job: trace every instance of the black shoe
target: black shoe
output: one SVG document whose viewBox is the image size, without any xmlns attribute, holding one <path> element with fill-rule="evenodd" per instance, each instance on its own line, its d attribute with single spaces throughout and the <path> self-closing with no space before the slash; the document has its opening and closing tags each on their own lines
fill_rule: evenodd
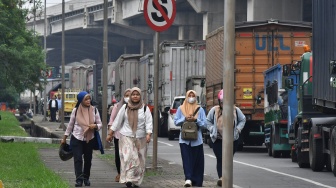
<svg viewBox="0 0 336 188">
<path fill-rule="evenodd" d="M 82 187 L 83 181 L 84 180 L 76 180 L 75 188 L 76 187 Z"/>
<path fill-rule="evenodd" d="M 126 182 L 126 186 L 128 187 L 132 187 L 132 182 Z"/>
<path fill-rule="evenodd" d="M 84 185 L 86 186 L 90 186 L 90 182 L 89 179 L 84 179 Z"/>
</svg>

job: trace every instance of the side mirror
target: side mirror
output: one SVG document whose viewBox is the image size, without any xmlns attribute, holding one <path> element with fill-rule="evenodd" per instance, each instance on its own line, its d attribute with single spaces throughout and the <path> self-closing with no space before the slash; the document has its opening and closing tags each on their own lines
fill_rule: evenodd
<svg viewBox="0 0 336 188">
<path fill-rule="evenodd" d="M 285 79 L 285 87 L 288 89 L 293 89 L 294 87 L 294 82 L 293 78 L 289 78 Z"/>
<path fill-rule="evenodd" d="M 296 61 L 292 66 L 292 70 L 299 70 L 301 66 L 302 61 Z"/>
<path fill-rule="evenodd" d="M 168 113 L 170 109 L 170 107 L 165 107 L 164 110 L 164 112 Z"/>
<path fill-rule="evenodd" d="M 283 76 L 289 76 L 290 74 L 291 68 L 290 64 L 286 64 L 284 65 L 283 66 Z"/>
<path fill-rule="evenodd" d="M 256 97 L 256 102 L 257 104 L 261 104 L 262 98 L 260 94 L 259 93 Z"/>
</svg>

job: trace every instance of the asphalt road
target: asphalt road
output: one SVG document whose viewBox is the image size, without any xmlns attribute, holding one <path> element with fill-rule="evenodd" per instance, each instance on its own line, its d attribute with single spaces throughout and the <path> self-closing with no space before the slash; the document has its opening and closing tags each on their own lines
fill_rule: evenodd
<svg viewBox="0 0 336 188">
<path fill-rule="evenodd" d="M 278 158 L 276 159 L 268 156 L 264 147 L 245 147 L 244 150 L 235 154 L 233 164 L 233 182 L 236 187 L 247 188 L 284 188 L 288 187 L 295 188 L 331 188 L 336 187 L 336 177 L 330 172 L 325 171 L 321 172 L 314 172 L 309 168 L 305 169 L 299 168 L 297 164 L 292 162 L 290 158 Z M 158 138 L 158 157 L 182 165 L 180 150 L 178 140 L 170 141 L 166 138 Z M 216 180 L 218 179 L 216 171 L 216 160 L 212 150 L 208 145 L 204 144 L 205 164 L 205 174 L 211 176 Z M 152 144 L 150 144 L 148 154 L 152 154 Z"/>
</svg>

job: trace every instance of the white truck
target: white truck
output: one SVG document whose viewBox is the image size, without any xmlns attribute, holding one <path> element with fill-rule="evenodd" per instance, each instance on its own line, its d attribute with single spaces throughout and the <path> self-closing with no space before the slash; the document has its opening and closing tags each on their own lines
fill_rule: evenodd
<svg viewBox="0 0 336 188">
<path fill-rule="evenodd" d="M 173 119 L 177 109 L 184 101 L 186 91 L 188 90 L 187 85 L 188 82 L 192 90 L 196 90 L 198 95 L 205 94 L 201 88 L 201 82 L 204 82 L 205 74 L 205 41 L 199 41 L 195 42 L 191 41 L 165 41 L 160 44 L 159 53 L 159 78 L 158 76 L 159 85 L 158 104 L 160 113 L 163 118 L 163 122 L 159 126 L 158 133 L 160 137 L 164 137 L 168 136 L 168 140 L 172 140 L 179 135 L 180 127 L 175 126 Z M 139 76 L 138 83 L 143 92 L 144 100 L 150 108 L 152 110 L 154 106 L 154 78 L 154 58 L 153 54 L 148 54 L 140 58 L 139 71 Z M 201 104 L 205 104 L 205 97 L 199 97 L 199 101 Z"/>
</svg>

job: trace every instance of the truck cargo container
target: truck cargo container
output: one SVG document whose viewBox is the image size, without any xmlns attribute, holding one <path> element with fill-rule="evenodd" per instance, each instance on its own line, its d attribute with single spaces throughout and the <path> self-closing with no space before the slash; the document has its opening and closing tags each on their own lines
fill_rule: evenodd
<svg viewBox="0 0 336 188">
<path fill-rule="evenodd" d="M 234 82 L 234 104 L 242 110 L 246 117 L 247 121 L 240 137 L 239 149 L 242 149 L 242 144 L 247 145 L 262 145 L 264 142 L 264 134 L 263 130 L 264 118 L 264 106 L 263 101 L 258 105 L 255 99 L 258 95 L 262 98 L 264 87 L 264 83 L 263 72 L 267 69 L 277 64 L 287 64 L 299 58 L 303 52 L 302 46 L 306 44 L 310 46 L 311 38 L 311 23 L 299 22 L 285 22 L 273 20 L 267 21 L 236 23 L 235 44 L 232 48 L 235 48 L 235 60 L 234 64 L 235 69 Z M 206 56 L 206 78 L 207 110 L 218 104 L 217 94 L 223 86 L 223 45 L 224 37 L 223 28 L 220 28 L 207 35 L 206 40 L 207 51 Z"/>
<path fill-rule="evenodd" d="M 269 156 L 273 156 L 274 158 L 283 157 L 289 157 L 291 150 L 291 145 L 289 144 L 288 137 L 289 128 L 295 118 L 297 114 L 297 110 L 298 104 L 296 92 L 298 80 L 299 80 L 299 71 L 290 71 L 290 75 L 283 76 L 282 67 L 279 63 L 264 72 L 264 106 L 265 122 L 264 126 L 265 136 L 265 144 L 268 150 Z M 291 89 L 287 89 L 283 81 L 285 78 L 289 78 L 293 79 L 294 88 Z"/>
<path fill-rule="evenodd" d="M 297 162 L 300 167 L 309 167 L 314 171 L 322 171 L 325 166 L 327 170 L 332 172 L 336 177 L 336 161 L 335 157 L 336 143 L 336 86 L 335 82 L 336 64 L 336 45 L 334 40 L 336 37 L 336 23 L 332 21 L 327 21 L 332 19 L 336 13 L 336 2 L 332 0 L 325 0 L 323 1 L 313 1 L 313 54 L 309 52 L 303 54 L 300 62 L 298 62 L 299 66 L 300 76 L 299 89 L 297 94 L 299 103 L 299 113 L 294 122 L 290 134 L 290 141 L 293 145 L 297 155 Z M 286 87 L 290 88 L 294 86 L 291 79 L 286 79 Z M 286 69 L 288 70 L 291 65 L 285 65 Z"/>
<path fill-rule="evenodd" d="M 178 105 L 173 105 L 174 101 L 174 98 L 179 100 L 179 102 L 183 102 L 187 87 L 187 82 L 190 82 L 192 89 L 202 92 L 202 90 L 197 88 L 197 82 L 201 83 L 201 80 L 204 80 L 205 72 L 205 41 L 163 41 L 159 47 L 159 92 L 158 96 L 159 102 L 159 110 L 163 118 L 163 123 L 159 127 L 159 136 L 163 137 L 166 136 L 171 140 L 178 136 L 181 128 L 174 125 L 173 119 L 177 109 L 181 103 Z M 139 83 L 145 97 L 144 99 L 151 109 L 154 105 L 154 63 L 153 54 L 148 54 L 140 59 L 140 75 Z"/>
<path fill-rule="evenodd" d="M 139 61 L 142 56 L 143 55 L 137 54 L 122 54 L 117 60 L 115 66 L 115 74 L 116 72 L 115 79 L 115 95 L 119 100 L 123 95 L 125 89 L 135 87 L 139 87 Z"/>
</svg>

